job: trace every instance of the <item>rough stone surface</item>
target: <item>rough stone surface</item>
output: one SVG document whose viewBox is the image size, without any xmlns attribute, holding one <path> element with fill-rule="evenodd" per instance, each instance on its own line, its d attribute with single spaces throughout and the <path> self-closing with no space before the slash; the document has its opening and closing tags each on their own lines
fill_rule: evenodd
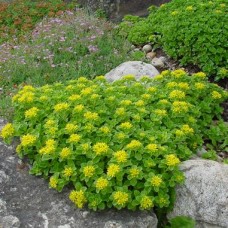
<svg viewBox="0 0 228 228">
<path fill-rule="evenodd" d="M 176 200 L 175 204 L 174 209 L 168 216 L 169 218 L 174 217 L 180 215 L 184 215 L 189 216 L 193 218 L 197 221 L 197 228 L 209 228 L 213 227 L 220 228 L 228 228 L 228 165 L 218 163 L 218 162 L 207 160 L 197 159 L 183 162 L 181 166 L 181 170 L 185 173 L 186 179 L 185 183 L 182 185 L 177 187 L 176 192 L 177 190 Z"/>
<path fill-rule="evenodd" d="M 152 212 L 140 212 L 142 211 L 133 212 L 125 210 L 107 210 L 99 212 L 95 212 L 84 209 L 77 209 L 68 198 L 70 190 L 66 188 L 60 193 L 48 187 L 48 181 L 36 176 L 29 175 L 29 165 L 26 160 L 21 161 L 16 154 L 15 149 L 17 142 L 13 142 L 13 146 L 6 146 L 0 139 L 0 176 L 3 176 L 0 186 L 0 228 L 73 228 L 101 228 L 113 223 L 121 224 L 123 228 L 157 228 L 157 220 L 156 215 Z M 0 119 L 0 130 L 5 122 Z"/>
<path fill-rule="evenodd" d="M 142 50 L 146 53 L 150 52 L 151 50 L 152 52 L 152 46 L 149 44 L 147 44 L 143 46 Z"/>
<path fill-rule="evenodd" d="M 162 68 L 165 66 L 165 58 L 163 57 L 158 57 L 160 58 L 154 57 L 151 62 L 153 66 L 157 67 Z"/>
<path fill-rule="evenodd" d="M 146 54 L 146 58 L 151 60 L 156 56 L 156 52 L 149 52 Z"/>
<path fill-rule="evenodd" d="M 127 61 L 129 62 L 125 62 L 118 66 L 114 69 L 107 73 L 105 76 L 108 81 L 111 82 L 121 79 L 123 76 L 131 74 L 133 75 L 138 79 L 141 77 L 146 75 L 150 77 L 153 77 L 159 74 L 159 73 L 155 67 L 150 64 L 145 63 L 140 61 Z"/>
</svg>

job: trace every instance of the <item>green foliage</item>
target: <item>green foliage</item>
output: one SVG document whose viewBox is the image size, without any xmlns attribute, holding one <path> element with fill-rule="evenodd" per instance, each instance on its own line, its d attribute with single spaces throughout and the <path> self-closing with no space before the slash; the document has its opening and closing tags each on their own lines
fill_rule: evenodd
<svg viewBox="0 0 228 228">
<path fill-rule="evenodd" d="M 163 5 L 156 10 L 152 10 L 148 18 L 138 22 L 129 30 L 128 39 L 132 42 L 138 44 L 143 44 L 149 41 L 149 36 L 154 33 L 160 33 L 161 37 L 160 41 L 164 50 L 167 54 L 175 59 L 179 60 L 182 65 L 191 64 L 197 65 L 201 68 L 203 72 L 213 75 L 219 73 L 216 79 L 227 77 L 227 48 L 228 26 L 227 2 L 223 0 L 210 1 L 206 0 L 199 1 L 197 0 L 174 0 Z"/>
<path fill-rule="evenodd" d="M 60 0 L 50 0 L 46 1 L 40 0 L 33 1 L 29 0 L 15 0 L 10 3 L 4 2 L 0 3 L 0 44 L 16 36 L 21 36 L 21 39 L 24 39 L 23 35 L 34 28 L 35 24 L 43 18 L 43 17 L 48 16 L 53 17 L 62 14 L 64 10 L 71 9 L 75 6 L 75 0 L 71 4 L 67 4 Z"/>
<path fill-rule="evenodd" d="M 179 216 L 175 217 L 169 220 L 170 225 L 166 226 L 166 228 L 195 228 L 195 224 L 196 225 L 194 220 L 189 217 L 185 216 Z"/>
<path fill-rule="evenodd" d="M 15 113 L 13 123 L 6 124 L 1 132 L 1 137 L 9 143 L 14 135 L 20 137 L 20 143 L 16 150 L 20 157 L 27 156 L 32 163 L 31 173 L 49 178 L 49 186 L 59 191 L 69 184 L 75 188 L 70 194 L 69 198 L 81 209 L 87 203 L 89 208 L 94 210 L 114 207 L 118 209 L 126 207 L 131 210 L 139 209 L 148 210 L 155 207 L 168 209 L 172 204 L 175 196 L 173 191 L 176 184 L 184 182 L 184 175 L 178 168 L 179 161 L 188 159 L 203 143 L 205 129 L 212 123 L 213 118 L 220 117 L 222 110 L 219 105 L 227 97 L 227 93 L 218 86 L 207 81 L 204 73 L 200 72 L 189 77 L 183 70 L 165 71 L 153 79 L 144 76 L 139 82 L 131 75 L 126 76 L 121 80 L 109 84 L 102 75 L 93 80 L 89 80 L 83 77 L 63 83 L 57 83 L 36 88 L 26 85 L 13 98 Z"/>
</svg>

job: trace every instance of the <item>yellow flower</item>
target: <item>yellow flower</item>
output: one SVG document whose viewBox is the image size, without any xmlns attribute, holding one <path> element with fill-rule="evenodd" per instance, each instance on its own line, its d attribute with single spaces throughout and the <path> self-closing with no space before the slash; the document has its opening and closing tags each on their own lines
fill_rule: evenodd
<svg viewBox="0 0 228 228">
<path fill-rule="evenodd" d="M 92 93 L 93 91 L 93 89 L 89 87 L 84 89 L 81 91 L 82 96 L 83 95 L 88 95 Z"/>
<path fill-rule="evenodd" d="M 89 81 L 87 78 L 83 77 L 79 77 L 78 80 L 78 82 L 83 83 L 85 83 Z"/>
<path fill-rule="evenodd" d="M 146 105 L 145 104 L 143 100 L 138 100 L 140 101 L 135 102 L 135 105 L 139 107 Z"/>
<path fill-rule="evenodd" d="M 83 168 L 83 174 L 86 176 L 84 177 L 89 177 L 89 178 L 93 176 L 95 172 L 95 167 L 91 165 L 88 165 Z"/>
<path fill-rule="evenodd" d="M 219 92 L 215 91 L 213 91 L 212 94 L 212 98 L 215 99 L 220 99 L 222 96 Z"/>
<path fill-rule="evenodd" d="M 131 117 L 135 120 L 140 121 L 141 120 L 141 116 L 138 114 L 134 115 Z"/>
<path fill-rule="evenodd" d="M 84 115 L 85 119 L 90 120 L 97 120 L 99 117 L 97 113 L 88 111 L 88 113 L 87 111 Z"/>
<path fill-rule="evenodd" d="M 72 176 L 73 172 L 73 169 L 70 167 L 66 167 L 63 171 L 63 175 L 66 177 L 68 177 Z"/>
<path fill-rule="evenodd" d="M 186 73 L 185 71 L 181 69 L 176 69 L 178 70 L 175 70 L 172 72 L 171 73 L 172 76 L 176 78 L 179 78 L 187 74 Z"/>
<path fill-rule="evenodd" d="M 92 94 L 91 97 L 91 99 L 95 100 L 99 98 L 100 96 L 97 94 Z"/>
<path fill-rule="evenodd" d="M 20 143 L 16 148 L 16 152 L 19 153 L 22 151 L 22 145 Z"/>
<path fill-rule="evenodd" d="M 193 76 L 204 79 L 206 76 L 207 75 L 203 72 L 199 72 L 194 74 L 193 75 Z"/>
<path fill-rule="evenodd" d="M 66 86 L 65 90 L 70 91 L 74 89 L 74 86 L 73 85 L 69 85 L 67 86 Z"/>
<path fill-rule="evenodd" d="M 113 198 L 116 204 L 120 206 L 121 206 L 125 205 L 128 201 L 129 200 L 129 196 L 128 193 L 120 191 L 117 191 L 113 193 Z"/>
<path fill-rule="evenodd" d="M 173 154 L 169 154 L 171 155 L 166 155 L 165 160 L 167 166 L 175 166 L 179 164 L 180 162 L 179 158 L 175 156 L 177 155 Z"/>
<path fill-rule="evenodd" d="M 133 125 L 129 122 L 125 122 L 120 124 L 120 128 L 129 130 L 129 129 L 133 127 Z"/>
<path fill-rule="evenodd" d="M 166 71 L 163 71 L 162 70 L 161 75 L 165 76 L 169 75 L 170 71 L 168 70 L 164 70 Z"/>
<path fill-rule="evenodd" d="M 110 130 L 108 126 L 104 126 L 99 129 L 102 133 L 106 134 L 110 133 Z"/>
<path fill-rule="evenodd" d="M 195 88 L 198 89 L 204 89 L 205 88 L 205 84 L 203 83 L 195 83 Z"/>
<path fill-rule="evenodd" d="M 182 91 L 178 90 L 174 90 L 169 94 L 169 98 L 174 99 L 176 98 L 181 99 L 185 98 L 185 93 Z"/>
<path fill-rule="evenodd" d="M 66 133 L 71 133 L 75 132 L 78 128 L 78 125 L 77 125 L 73 123 L 68 123 L 67 125 L 66 123 L 65 130 L 68 132 Z"/>
<path fill-rule="evenodd" d="M 190 128 L 189 125 L 185 124 L 187 125 L 183 125 L 181 129 L 185 134 L 193 134 L 194 132 L 193 128 Z"/>
<path fill-rule="evenodd" d="M 54 110 L 57 112 L 61 111 L 66 110 L 69 108 L 69 104 L 65 103 L 60 103 L 54 106 Z"/>
<path fill-rule="evenodd" d="M 114 96 L 110 96 L 108 98 L 107 96 L 107 100 L 110 102 L 113 102 L 116 98 Z"/>
<path fill-rule="evenodd" d="M 30 92 L 26 92 L 24 93 L 18 98 L 18 102 L 23 103 L 29 103 L 33 102 L 34 98 L 34 93 Z"/>
<path fill-rule="evenodd" d="M 89 143 L 83 143 L 85 144 L 81 144 L 81 146 L 84 151 L 88 151 L 90 147 Z"/>
<path fill-rule="evenodd" d="M 69 198 L 78 208 L 82 208 L 87 201 L 86 197 L 85 196 L 85 192 L 84 194 L 83 190 L 79 190 L 79 191 L 74 190 L 72 191 L 71 192 L 69 196 Z"/>
<path fill-rule="evenodd" d="M 172 105 L 172 111 L 177 113 L 186 112 L 190 109 L 189 108 L 190 104 L 186 102 L 182 101 L 174 101 Z"/>
<path fill-rule="evenodd" d="M 94 79 L 101 81 L 106 81 L 105 76 L 101 75 L 99 76 L 98 76 Z"/>
<path fill-rule="evenodd" d="M 125 114 L 125 108 L 118 108 L 115 113 L 120 116 L 126 115 Z"/>
<path fill-rule="evenodd" d="M 127 80 L 134 80 L 135 78 L 135 76 L 131 74 L 127 75 L 126 75 L 122 77 L 122 79 Z"/>
<path fill-rule="evenodd" d="M 153 87 L 148 87 L 147 90 L 147 92 L 151 93 L 155 93 L 153 92 L 157 91 L 157 88 Z"/>
<path fill-rule="evenodd" d="M 81 113 L 84 108 L 84 105 L 80 104 L 81 105 L 77 105 L 75 106 L 73 111 L 76 112 L 78 112 L 79 113 L 80 111 Z"/>
<path fill-rule="evenodd" d="M 168 82 L 166 85 L 167 88 L 172 88 L 177 86 L 178 84 L 175 82 Z"/>
<path fill-rule="evenodd" d="M 176 136 L 184 136 L 186 134 L 181 130 L 176 130 L 175 132 Z"/>
<path fill-rule="evenodd" d="M 120 140 L 125 138 L 127 136 L 123 133 L 121 132 L 116 134 L 117 139 L 119 139 Z"/>
<path fill-rule="evenodd" d="M 171 15 L 175 16 L 176 15 L 178 14 L 178 11 L 174 11 L 170 13 L 172 14 Z"/>
<path fill-rule="evenodd" d="M 27 91 L 33 91 L 31 92 L 35 91 L 35 88 L 34 87 L 30 85 L 27 85 L 23 87 L 23 91 L 29 92 Z"/>
<path fill-rule="evenodd" d="M 81 96 L 77 94 L 75 94 L 71 95 L 68 99 L 71 101 L 74 101 L 82 99 L 81 98 Z"/>
<path fill-rule="evenodd" d="M 65 159 L 71 155 L 72 153 L 72 151 L 68 148 L 66 147 L 62 149 L 60 153 L 60 157 L 63 159 Z"/>
<path fill-rule="evenodd" d="M 141 147 L 142 145 L 143 144 L 139 141 L 137 140 L 132 140 L 128 145 L 127 143 L 126 148 L 129 149 L 137 149 Z"/>
<path fill-rule="evenodd" d="M 88 124 L 85 125 L 84 130 L 88 132 L 92 132 L 95 128 L 93 124 L 88 123 Z"/>
<path fill-rule="evenodd" d="M 165 99 L 163 99 L 158 102 L 165 105 L 170 103 L 169 102 L 169 101 Z"/>
<path fill-rule="evenodd" d="M 189 84 L 184 82 L 181 82 L 177 84 L 178 87 L 182 89 L 188 90 L 189 88 Z"/>
<path fill-rule="evenodd" d="M 160 75 L 157 75 L 152 79 L 157 80 L 162 80 L 164 78 L 162 74 L 158 74 Z"/>
<path fill-rule="evenodd" d="M 132 104 L 132 101 L 130 100 L 122 100 L 120 103 L 121 105 L 128 106 Z"/>
<path fill-rule="evenodd" d="M 54 124 L 55 126 L 55 121 L 51 119 L 47 120 L 45 124 L 45 128 L 48 128 L 53 126 Z"/>
<path fill-rule="evenodd" d="M 192 6 L 188 6 L 187 8 L 186 6 L 186 10 L 191 11 L 193 10 L 193 7 Z"/>
<path fill-rule="evenodd" d="M 151 209 L 154 205 L 152 199 L 151 198 L 147 196 L 143 196 L 140 202 L 140 207 L 145 210 Z"/>
<path fill-rule="evenodd" d="M 127 161 L 127 156 L 128 158 L 127 152 L 123 151 L 125 150 L 121 150 L 116 152 L 115 151 L 114 156 L 118 163 L 123 163 Z"/>
<path fill-rule="evenodd" d="M 116 176 L 116 175 L 120 170 L 120 169 L 119 165 L 113 164 L 109 165 L 109 166 L 107 170 L 107 175 L 108 177 L 112 177 Z"/>
<path fill-rule="evenodd" d="M 151 98 L 151 95 L 149 94 L 143 94 L 141 95 L 142 99 L 143 99 L 147 100 Z"/>
<path fill-rule="evenodd" d="M 131 168 L 129 171 L 131 179 L 132 178 L 137 178 L 140 173 L 140 169 L 133 167 L 135 168 Z"/>
<path fill-rule="evenodd" d="M 102 177 L 101 177 L 99 178 L 98 178 L 95 184 L 96 189 L 101 190 L 105 189 L 108 185 L 108 180 Z"/>
<path fill-rule="evenodd" d="M 25 112 L 25 117 L 28 118 L 32 118 L 36 117 L 39 110 L 38 108 L 34 107 L 32 108 L 31 108 L 26 111 Z"/>
<path fill-rule="evenodd" d="M 9 123 L 5 125 L 1 131 L 0 136 L 4 139 L 11 137 L 12 137 L 15 131 L 13 125 L 10 123 Z"/>
<path fill-rule="evenodd" d="M 50 187 L 55 189 L 57 186 L 58 182 L 58 178 L 52 176 L 49 181 L 49 183 Z"/>
<path fill-rule="evenodd" d="M 80 135 L 76 134 L 71 134 L 69 139 L 69 143 L 78 143 L 80 141 L 81 137 Z"/>
<path fill-rule="evenodd" d="M 157 109 L 153 112 L 155 112 L 155 114 L 162 116 L 163 116 L 167 115 L 167 111 L 163 109 Z"/>
<path fill-rule="evenodd" d="M 155 175 L 155 177 L 154 175 L 151 179 L 151 185 L 155 187 L 159 187 L 161 184 L 163 182 L 161 177 Z"/>
<path fill-rule="evenodd" d="M 151 152 L 155 152 L 159 149 L 158 148 L 157 144 L 149 144 L 145 147 Z"/>
<path fill-rule="evenodd" d="M 36 142 L 37 138 L 36 136 L 29 134 L 22 136 L 21 139 L 21 145 L 25 147 L 27 146 L 31 146 L 32 145 Z"/>
<path fill-rule="evenodd" d="M 50 139 L 45 142 L 45 146 L 40 149 L 39 152 L 41 154 L 48 154 L 53 153 L 56 149 L 56 141 L 54 139 Z"/>
<path fill-rule="evenodd" d="M 93 151 L 97 154 L 95 155 L 99 155 L 107 153 L 109 149 L 109 146 L 105 143 L 104 143 L 98 142 L 100 143 L 96 143 L 93 147 Z"/>
</svg>

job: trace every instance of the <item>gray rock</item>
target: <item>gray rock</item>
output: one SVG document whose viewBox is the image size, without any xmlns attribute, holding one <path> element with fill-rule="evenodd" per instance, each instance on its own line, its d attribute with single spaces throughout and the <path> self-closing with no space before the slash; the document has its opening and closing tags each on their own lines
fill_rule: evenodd
<svg viewBox="0 0 228 228">
<path fill-rule="evenodd" d="M 119 223 L 115 221 L 109 221 L 105 223 L 104 228 L 123 228 L 122 224 Z"/>
<path fill-rule="evenodd" d="M 165 66 L 165 59 L 161 57 L 157 58 L 158 57 L 154 57 L 151 62 L 153 66 L 157 67 L 162 68 Z"/>
<path fill-rule="evenodd" d="M 218 163 L 218 162 L 207 160 L 198 159 L 196 160 L 191 160 L 183 162 L 181 166 L 181 170 L 185 173 L 186 179 L 184 184 L 176 188 L 176 200 L 173 211 L 167 216 L 170 218 L 180 215 L 184 215 L 189 216 L 196 220 L 198 228 L 213 227 L 218 227 L 216 228 L 224 227 L 228 227 L 228 165 Z"/>
<path fill-rule="evenodd" d="M 4 184 L 2 183 L 8 181 L 9 178 L 4 171 L 0 170 L 0 184 Z"/>
<path fill-rule="evenodd" d="M 6 202 L 1 199 L 0 200 L 0 215 L 5 214 L 7 210 L 6 206 Z"/>
<path fill-rule="evenodd" d="M 105 76 L 108 81 L 111 82 L 121 79 L 123 76 L 131 74 L 135 76 L 137 80 L 141 77 L 146 75 L 150 77 L 153 77 L 159 74 L 159 73 L 155 67 L 150 64 L 145 63 L 140 61 L 127 61 L 129 62 L 125 62 L 120 65 L 106 74 Z"/>
<path fill-rule="evenodd" d="M 10 215 L 6 216 L 2 218 L 0 216 L 0 227 L 7 228 L 19 228 L 20 226 L 20 222 L 18 218 L 14 216 Z"/>
<path fill-rule="evenodd" d="M 142 50 L 146 53 L 150 52 L 151 50 L 152 52 L 152 46 L 149 44 L 147 44 L 143 46 Z"/>
<path fill-rule="evenodd" d="M 151 60 L 156 56 L 156 52 L 150 52 L 146 54 L 146 58 L 150 60 Z"/>
</svg>

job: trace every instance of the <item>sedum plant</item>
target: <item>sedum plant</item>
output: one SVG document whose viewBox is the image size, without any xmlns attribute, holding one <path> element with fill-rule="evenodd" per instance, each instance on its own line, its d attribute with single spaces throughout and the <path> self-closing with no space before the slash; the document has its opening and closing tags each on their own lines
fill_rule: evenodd
<svg viewBox="0 0 228 228">
<path fill-rule="evenodd" d="M 32 163 L 31 174 L 42 175 L 49 179 L 50 187 L 60 191 L 67 185 L 75 186 L 68 197 L 79 209 L 86 205 L 94 210 L 114 207 L 118 209 L 123 208 L 149 210 L 155 206 L 160 208 L 167 207 L 171 204 L 172 195 L 175 185 L 184 181 L 184 174 L 177 168 L 180 162 L 187 159 L 202 145 L 205 131 L 215 117 L 220 118 L 222 109 L 219 105 L 227 96 L 226 92 L 216 85 L 208 82 L 204 73 L 200 72 L 189 77 L 185 71 L 180 69 L 173 72 L 165 71 L 153 79 L 142 77 L 140 81 L 136 81 L 133 75 L 127 75 L 121 80 L 109 84 L 102 75 L 90 80 L 83 77 L 63 83 L 57 83 L 37 88 L 27 85 L 22 88 L 13 98 L 15 113 L 13 123 L 9 123 L 1 130 L 1 136 L 8 144 L 14 135 L 20 138 L 20 143 L 15 150 L 20 157 L 28 157 Z"/>
</svg>

